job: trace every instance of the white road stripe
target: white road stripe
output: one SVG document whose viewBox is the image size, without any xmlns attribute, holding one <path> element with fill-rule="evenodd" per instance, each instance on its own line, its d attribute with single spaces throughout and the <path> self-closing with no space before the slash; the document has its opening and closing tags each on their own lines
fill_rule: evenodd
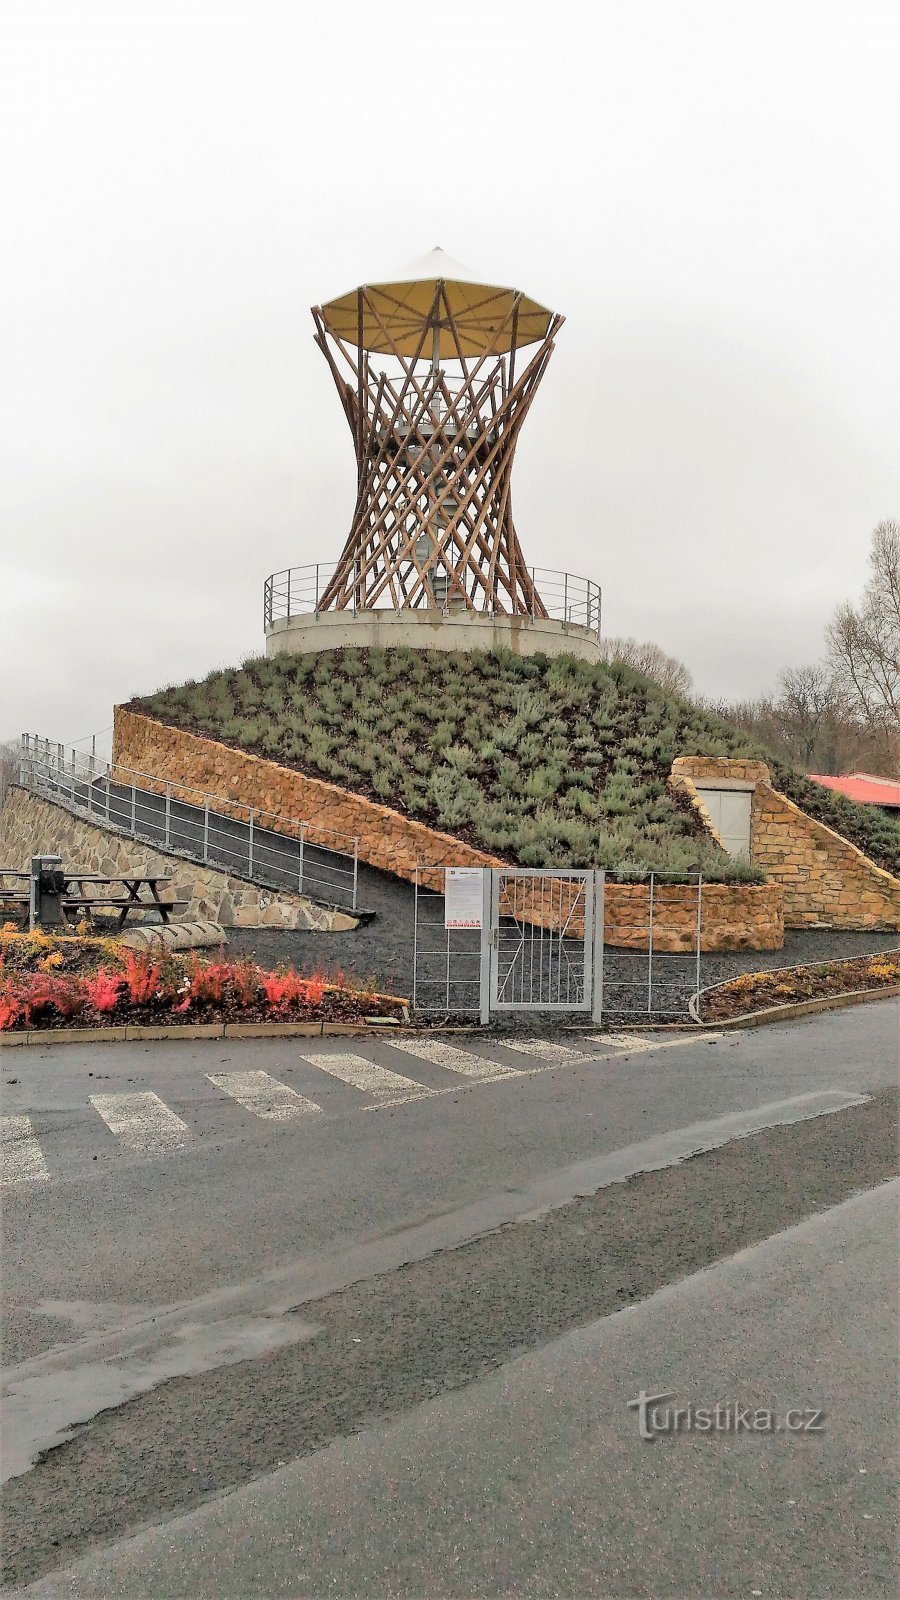
<svg viewBox="0 0 900 1600">
<path fill-rule="evenodd" d="M 516 1076 L 517 1069 L 501 1063 L 483 1058 L 436 1039 L 422 1039 L 404 1041 L 392 1037 L 389 1043 L 392 1048 L 442 1067 L 454 1073 L 477 1080 Z"/>
<path fill-rule="evenodd" d="M 322 1108 L 262 1070 L 247 1070 L 221 1074 L 207 1074 L 207 1078 L 214 1086 L 221 1089 L 258 1117 L 274 1120 L 289 1120 L 322 1113 Z"/>
<path fill-rule="evenodd" d="M 604 1035 L 589 1036 L 591 1042 L 604 1045 L 612 1045 L 621 1053 L 638 1053 L 699 1043 L 715 1041 L 723 1037 L 721 1032 L 710 1032 L 651 1037 L 612 1033 Z"/>
<path fill-rule="evenodd" d="M 552 1063 L 557 1062 L 574 1062 L 587 1060 L 583 1052 L 569 1046 L 556 1043 L 541 1038 L 521 1039 L 504 1038 L 501 1042 L 505 1048 Z"/>
<path fill-rule="evenodd" d="M 154 1093 L 148 1092 L 96 1095 L 90 1096 L 91 1103 L 114 1135 L 131 1150 L 146 1153 L 155 1153 L 179 1148 L 191 1140 L 192 1135 L 186 1124 Z"/>
<path fill-rule="evenodd" d="M 49 1172 L 29 1117 L 24 1115 L 7 1115 L 0 1118 L 2 1137 L 0 1141 L 0 1180 L 5 1185 L 29 1181 L 48 1180 Z"/>
<path fill-rule="evenodd" d="M 424 1097 L 434 1092 L 424 1085 L 373 1063 L 362 1056 L 352 1053 L 324 1053 L 301 1057 L 309 1064 L 382 1101 Z"/>
</svg>

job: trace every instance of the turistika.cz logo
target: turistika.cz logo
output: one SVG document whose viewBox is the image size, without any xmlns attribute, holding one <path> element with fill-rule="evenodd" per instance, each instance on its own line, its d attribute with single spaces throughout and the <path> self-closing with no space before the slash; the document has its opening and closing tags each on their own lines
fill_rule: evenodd
<svg viewBox="0 0 900 1600">
<path fill-rule="evenodd" d="M 712 1406 L 672 1406 L 673 1393 L 666 1391 L 651 1393 L 642 1390 L 627 1406 L 638 1412 L 639 1434 L 642 1439 L 651 1441 L 660 1436 L 682 1433 L 723 1433 L 728 1434 L 751 1433 L 822 1433 L 825 1426 L 825 1412 L 821 1407 L 790 1408 L 783 1412 L 733 1401 L 718 1401 Z"/>
</svg>

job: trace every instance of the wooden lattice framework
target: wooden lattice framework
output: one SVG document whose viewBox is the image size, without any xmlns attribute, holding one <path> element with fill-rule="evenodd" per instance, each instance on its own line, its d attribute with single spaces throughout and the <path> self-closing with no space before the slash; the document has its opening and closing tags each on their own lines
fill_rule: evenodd
<svg viewBox="0 0 900 1600">
<path fill-rule="evenodd" d="M 358 490 L 351 530 L 334 573 L 318 604 L 318 610 L 443 607 L 546 616 L 522 554 L 512 517 L 510 481 L 516 441 L 564 320 L 515 291 L 437 277 L 414 283 L 415 298 L 405 284 L 364 287 L 327 306 L 313 308 L 317 342 L 329 364 L 353 437 L 358 465 Z M 392 375 L 374 369 L 370 355 L 388 356 Z M 521 349 L 528 348 L 527 364 L 521 367 Z"/>
</svg>

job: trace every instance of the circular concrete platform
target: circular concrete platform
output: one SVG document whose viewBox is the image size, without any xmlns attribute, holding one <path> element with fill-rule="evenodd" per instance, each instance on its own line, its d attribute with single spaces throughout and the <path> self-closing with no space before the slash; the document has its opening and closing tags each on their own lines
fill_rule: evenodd
<svg viewBox="0 0 900 1600">
<path fill-rule="evenodd" d="M 281 653 L 312 653 L 345 647 L 407 647 L 455 652 L 466 652 L 503 647 L 522 657 L 542 653 L 550 657 L 568 655 L 590 662 L 601 659 L 597 629 L 555 619 L 460 611 L 372 609 L 354 614 L 348 610 L 301 614 L 276 618 L 266 627 L 266 653 L 269 657 Z"/>
</svg>

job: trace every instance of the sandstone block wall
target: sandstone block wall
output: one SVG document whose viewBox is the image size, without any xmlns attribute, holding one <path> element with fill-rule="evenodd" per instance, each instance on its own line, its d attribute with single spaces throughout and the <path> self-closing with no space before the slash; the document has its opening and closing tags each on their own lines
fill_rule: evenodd
<svg viewBox="0 0 900 1600">
<path fill-rule="evenodd" d="M 702 884 L 700 903 L 701 950 L 705 952 L 733 950 L 777 950 L 784 945 L 783 892 L 779 884 Z M 697 890 L 690 885 L 666 884 L 654 883 L 653 926 L 653 949 L 662 952 L 690 952 L 696 949 L 698 911 Z M 609 946 L 641 950 L 649 946 L 650 892 L 647 884 L 606 884 L 605 939 Z"/>
<path fill-rule="evenodd" d="M 772 786 L 767 764 L 750 760 L 687 756 L 673 762 L 672 782 L 686 792 L 692 790 L 704 812 L 694 784 L 741 780 L 754 784 L 751 813 L 751 857 L 771 881 L 781 884 L 784 892 L 784 921 L 787 928 L 827 927 L 879 931 L 900 930 L 900 880 L 870 861 L 858 848 L 810 816 Z"/>
<path fill-rule="evenodd" d="M 358 837 L 361 860 L 413 883 L 417 867 L 443 866 L 503 867 L 509 863 L 377 803 L 326 782 L 211 740 L 166 726 L 140 714 L 116 708 L 113 762 L 173 784 L 176 799 L 179 783 L 187 788 L 222 796 L 240 808 L 256 808 Z M 703 949 L 778 949 L 783 943 L 782 893 L 778 885 L 709 885 L 703 888 Z M 649 923 L 646 885 L 606 885 L 606 938 L 610 944 L 642 949 L 647 947 Z M 696 935 L 696 899 L 691 889 L 671 886 L 659 894 L 654 917 L 654 943 L 657 949 L 691 949 Z M 420 882 L 441 889 L 441 874 L 420 874 Z"/>
<path fill-rule="evenodd" d="M 15 786 L 8 790 L 0 815 L 0 865 L 16 870 L 27 870 L 34 854 L 60 854 L 66 867 L 75 866 L 110 876 L 122 871 L 157 872 L 172 877 L 171 897 L 188 903 L 179 916 L 218 923 L 222 926 L 296 928 L 330 931 L 357 926 L 354 917 L 317 906 L 304 897 L 271 891 L 224 872 L 151 848 L 113 829 L 101 828 L 76 816 L 63 807 Z"/>
<path fill-rule="evenodd" d="M 186 786 L 182 798 L 189 799 L 187 789 L 200 789 L 233 802 L 243 813 L 251 807 L 311 825 L 310 838 L 339 848 L 329 837 L 329 829 L 344 835 L 348 849 L 357 836 L 361 860 L 413 882 L 417 865 L 488 866 L 503 864 L 497 858 L 343 788 L 210 740 L 175 729 L 138 714 L 116 708 L 112 762 L 173 783 L 173 797 L 179 798 L 178 782 Z"/>
</svg>

